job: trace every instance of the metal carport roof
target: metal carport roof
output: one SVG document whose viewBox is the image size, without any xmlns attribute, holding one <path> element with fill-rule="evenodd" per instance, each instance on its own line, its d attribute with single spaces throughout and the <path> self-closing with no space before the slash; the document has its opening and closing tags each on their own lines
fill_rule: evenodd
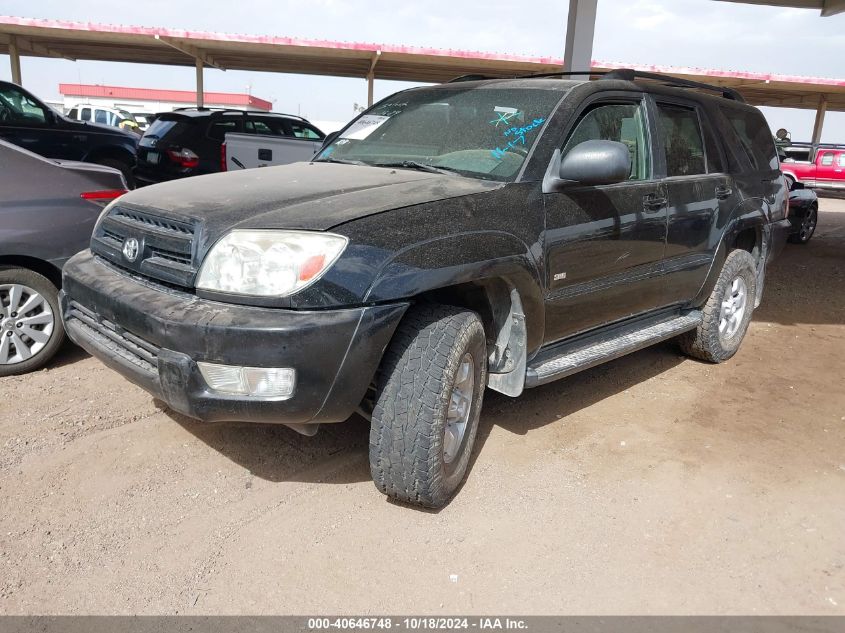
<svg viewBox="0 0 845 633">
<path fill-rule="evenodd" d="M 223 69 L 339 76 L 380 79 L 426 82 L 443 82 L 460 75 L 477 73 L 493 76 L 559 71 L 564 61 L 550 57 L 530 57 L 506 54 L 382 44 L 305 39 L 276 36 L 258 36 L 148 27 L 99 24 L 4 16 L 0 16 L 0 53 L 11 53 L 13 48 L 21 55 L 58 58 L 186 66 L 197 65 L 199 79 L 203 65 Z M 737 88 L 751 104 L 817 109 L 823 100 L 828 110 L 845 111 L 845 79 L 820 78 L 709 69 L 635 65 L 594 61 L 593 70 L 628 67 Z"/>
</svg>

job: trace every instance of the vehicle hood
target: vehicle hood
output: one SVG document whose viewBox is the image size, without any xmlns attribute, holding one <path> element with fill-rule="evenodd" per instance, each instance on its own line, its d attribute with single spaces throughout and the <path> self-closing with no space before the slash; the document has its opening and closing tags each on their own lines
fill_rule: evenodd
<svg viewBox="0 0 845 633">
<path fill-rule="evenodd" d="M 137 190 L 122 197 L 120 204 L 146 210 L 175 219 L 198 221 L 204 226 L 206 238 L 212 240 L 233 228 L 326 230 L 349 221 L 393 209 L 502 188 L 504 183 L 417 171 L 330 163 L 296 163 L 288 165 L 208 175 L 167 182 Z"/>
<path fill-rule="evenodd" d="M 74 127 L 86 132 L 93 133 L 107 134 L 118 137 L 124 138 L 136 144 L 140 137 L 139 135 L 113 126 L 85 121 L 76 120 L 63 116 L 62 118 L 66 125 L 70 127 Z"/>
</svg>

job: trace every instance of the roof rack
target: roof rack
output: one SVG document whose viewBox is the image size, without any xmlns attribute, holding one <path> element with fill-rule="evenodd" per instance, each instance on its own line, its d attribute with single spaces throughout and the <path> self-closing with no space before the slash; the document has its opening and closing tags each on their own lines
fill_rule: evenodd
<svg viewBox="0 0 845 633">
<path fill-rule="evenodd" d="M 660 82 L 665 85 L 669 86 L 711 91 L 719 93 L 722 97 L 742 103 L 746 103 L 744 98 L 737 90 L 727 87 L 722 87 L 696 81 L 681 79 L 667 75 L 655 73 L 639 71 L 631 69 L 617 69 L 609 71 L 566 71 L 525 75 L 510 77 L 514 79 L 545 78 L 575 76 L 584 76 L 595 77 L 600 80 L 614 80 L 635 81 L 640 78 Z M 448 83 L 457 82 L 490 79 L 496 78 L 480 75 L 464 75 L 453 79 Z"/>
<path fill-rule="evenodd" d="M 782 146 L 786 148 L 792 147 L 816 149 L 845 149 L 845 144 L 818 143 L 806 142 L 794 142 L 790 141 L 788 142 L 784 142 Z"/>
<path fill-rule="evenodd" d="M 172 112 L 189 111 L 209 112 L 213 115 L 222 115 L 228 113 L 240 114 L 245 116 L 249 114 L 279 116 L 295 119 L 308 122 L 305 118 L 297 115 L 275 112 L 251 111 L 234 108 L 212 107 L 187 106 L 176 108 Z"/>
<path fill-rule="evenodd" d="M 736 101 L 741 103 L 745 103 L 745 99 L 739 92 L 732 88 L 716 86 L 711 84 L 689 80 L 681 79 L 670 76 L 657 73 L 638 71 L 631 69 L 619 69 L 608 72 L 602 76 L 603 79 L 616 79 L 628 81 L 634 81 L 637 79 L 647 79 L 661 82 L 672 87 L 680 87 L 714 91 L 721 94 L 722 97 Z"/>
</svg>

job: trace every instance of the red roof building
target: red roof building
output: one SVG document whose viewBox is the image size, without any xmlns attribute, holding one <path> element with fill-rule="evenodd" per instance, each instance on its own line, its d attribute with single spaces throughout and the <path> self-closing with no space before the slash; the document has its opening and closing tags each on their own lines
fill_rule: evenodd
<svg viewBox="0 0 845 633">
<path fill-rule="evenodd" d="M 180 107 L 192 106 L 196 104 L 196 92 L 192 90 L 170 90 L 98 85 L 71 84 L 61 83 L 58 89 L 63 96 L 66 109 L 82 103 L 133 110 L 138 110 L 154 112 L 171 110 Z M 242 93 L 204 92 L 204 103 L 206 107 L 222 107 L 256 111 L 270 111 L 273 105 L 270 101 Z"/>
</svg>

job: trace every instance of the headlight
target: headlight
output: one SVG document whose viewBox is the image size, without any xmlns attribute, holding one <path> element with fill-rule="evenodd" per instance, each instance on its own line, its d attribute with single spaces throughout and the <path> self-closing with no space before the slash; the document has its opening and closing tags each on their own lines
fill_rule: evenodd
<svg viewBox="0 0 845 633">
<path fill-rule="evenodd" d="M 282 297 L 295 293 L 316 281 L 331 267 L 346 247 L 347 238 L 339 235 L 314 232 L 274 230 L 235 230 L 218 241 L 208 253 L 198 275 L 196 288 L 240 295 L 267 297 Z"/>
</svg>

